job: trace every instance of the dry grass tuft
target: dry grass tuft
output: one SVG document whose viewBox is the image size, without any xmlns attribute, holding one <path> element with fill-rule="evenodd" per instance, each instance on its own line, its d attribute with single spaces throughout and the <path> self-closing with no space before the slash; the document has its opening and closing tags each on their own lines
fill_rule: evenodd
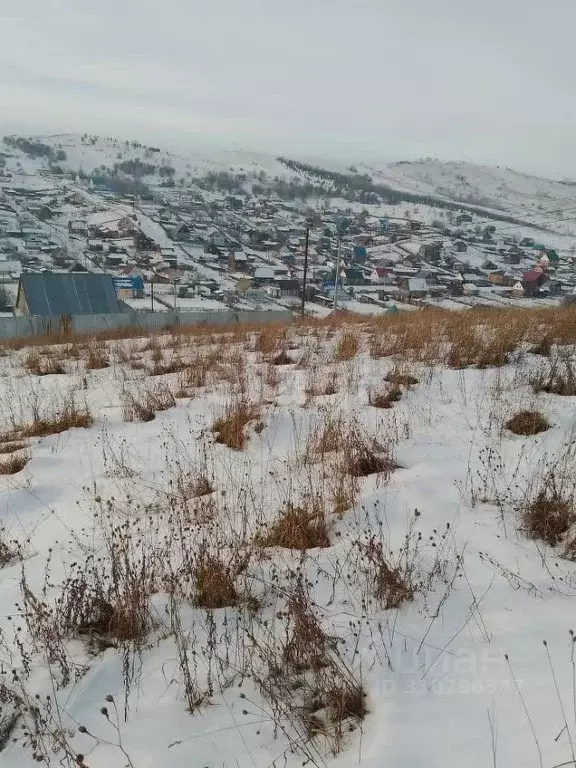
<svg viewBox="0 0 576 768">
<path fill-rule="evenodd" d="M 18 455 L 20 454 L 13 454 L 7 459 L 0 462 L 0 475 L 13 475 L 21 471 L 27 464 L 30 460 L 30 456 L 26 454 Z"/>
<path fill-rule="evenodd" d="M 317 501 L 307 505 L 296 506 L 290 503 L 286 504 L 279 517 L 262 533 L 257 536 L 257 544 L 263 547 L 278 547 L 296 550 L 303 550 L 315 548 L 325 548 L 330 547 L 329 533 L 325 516 Z"/>
<path fill-rule="evenodd" d="M 156 386 L 143 386 L 138 390 L 131 392 L 125 390 L 122 394 L 122 404 L 124 421 L 129 422 L 139 421 L 144 422 L 149 422 L 153 420 L 157 412 L 165 411 L 176 405 L 176 401 L 169 387 L 157 383 Z"/>
<path fill-rule="evenodd" d="M 282 652 L 282 660 L 292 671 L 301 672 L 324 669 L 328 666 L 330 651 L 333 646 L 333 642 L 323 629 L 314 611 L 308 588 L 300 573 L 288 596 L 286 614 L 288 621 L 287 634 L 288 638 Z"/>
<path fill-rule="evenodd" d="M 8 442 L 0 444 L 0 455 L 11 454 L 16 452 L 25 449 L 29 446 L 27 442 Z"/>
<path fill-rule="evenodd" d="M 373 392 L 369 394 L 369 404 L 374 407 L 382 409 L 388 409 L 392 408 L 394 403 L 400 401 L 402 397 L 402 391 L 399 386 L 393 385 L 386 391 Z"/>
<path fill-rule="evenodd" d="M 195 498 L 206 496 L 213 493 L 215 489 L 211 480 L 205 474 L 200 474 L 192 480 L 188 486 L 187 490 L 190 497 Z"/>
<path fill-rule="evenodd" d="M 87 408 L 79 408 L 71 398 L 64 405 L 61 411 L 52 416 L 40 417 L 36 418 L 28 424 L 20 428 L 15 436 L 27 438 L 32 437 L 42 437 L 59 434 L 73 428 L 82 428 L 86 429 L 92 426 L 94 420 L 91 414 Z"/>
<path fill-rule="evenodd" d="M 353 681 L 342 681 L 342 684 L 327 691 L 325 699 L 325 705 L 329 710 L 329 720 L 334 723 L 339 723 L 346 720 L 362 721 L 368 713 L 366 705 L 366 695 L 361 686 Z"/>
<path fill-rule="evenodd" d="M 416 377 L 397 368 L 396 368 L 384 377 L 384 380 L 399 387 L 402 386 L 409 387 L 417 385 L 419 381 Z"/>
<path fill-rule="evenodd" d="M 393 565 L 388 562 L 384 554 L 382 543 L 375 540 L 370 540 L 366 555 L 374 568 L 374 595 L 377 601 L 386 609 L 399 609 L 403 603 L 413 601 L 416 590 L 409 574 L 398 565 Z"/>
<path fill-rule="evenodd" d="M 105 342 L 101 341 L 93 341 L 88 346 L 85 362 L 87 370 L 97 370 L 104 369 L 110 366 L 110 356 L 108 348 Z"/>
<path fill-rule="evenodd" d="M 282 338 L 285 338 L 286 332 L 285 327 L 277 325 L 269 325 L 260 330 L 256 338 L 255 345 L 255 351 L 265 354 L 272 354 L 277 348 Z"/>
<path fill-rule="evenodd" d="M 258 421 L 260 413 L 257 406 L 248 402 L 244 398 L 228 404 L 223 414 L 215 422 L 213 426 L 216 442 L 223 444 L 234 450 L 241 451 L 245 446 L 247 439 L 245 428 L 252 421 Z"/>
<path fill-rule="evenodd" d="M 295 361 L 290 357 L 285 349 L 281 349 L 280 352 L 273 357 L 271 362 L 276 366 L 292 365 Z"/>
<path fill-rule="evenodd" d="M 61 375 L 66 374 L 66 369 L 61 361 L 52 357 L 43 357 L 36 350 L 31 350 L 24 360 L 23 367 L 30 373 L 38 376 L 55 375 Z"/>
<path fill-rule="evenodd" d="M 347 361 L 352 359 L 357 355 L 359 348 L 359 339 L 357 333 L 347 330 L 345 330 L 339 340 L 335 352 L 335 361 L 340 362 Z"/>
<path fill-rule="evenodd" d="M 189 368 L 188 364 L 183 361 L 180 357 L 174 355 L 168 361 L 163 358 L 154 360 L 152 366 L 149 370 L 149 374 L 152 376 L 158 376 L 185 371 Z"/>
<path fill-rule="evenodd" d="M 340 450 L 344 441 L 345 429 L 342 417 L 329 415 L 322 424 L 320 429 L 316 430 L 312 436 L 310 442 L 310 449 L 313 454 L 319 454 L 320 456 Z"/>
<path fill-rule="evenodd" d="M 23 555 L 20 543 L 16 540 L 11 540 L 6 538 L 6 530 L 2 527 L 0 530 L 0 568 L 6 567 L 14 562 L 22 559 Z"/>
<path fill-rule="evenodd" d="M 572 361 L 566 353 L 564 356 L 553 361 L 548 372 L 542 371 L 532 378 L 531 383 L 535 393 L 543 392 L 563 396 L 576 396 L 576 370 Z"/>
<path fill-rule="evenodd" d="M 388 478 L 394 469 L 400 468 L 395 462 L 388 447 L 381 444 L 374 438 L 369 438 L 361 434 L 357 428 L 352 428 L 346 438 L 344 452 L 345 465 L 348 472 L 355 478 L 365 477 L 375 474 L 380 474 Z"/>
<path fill-rule="evenodd" d="M 194 571 L 194 594 L 193 601 L 196 606 L 208 609 L 216 609 L 237 606 L 239 597 L 236 590 L 233 570 L 220 559 L 205 552 L 199 558 Z"/>
<path fill-rule="evenodd" d="M 542 414 L 537 411 L 521 411 L 509 419 L 505 425 L 507 429 L 517 435 L 530 436 L 541 433 L 549 429 L 550 425 L 548 421 Z"/>
<path fill-rule="evenodd" d="M 562 483 L 558 482 L 555 476 L 552 472 L 546 479 L 543 486 L 538 492 L 533 500 L 521 510 L 523 526 L 528 535 L 532 538 L 544 541 L 551 546 L 557 545 L 568 531 L 575 520 L 573 492 L 564 488 Z"/>
<path fill-rule="evenodd" d="M 552 352 L 553 338 L 550 334 L 544 334 L 540 340 L 533 346 L 529 350 L 529 352 L 535 355 L 546 357 L 550 357 Z"/>
</svg>

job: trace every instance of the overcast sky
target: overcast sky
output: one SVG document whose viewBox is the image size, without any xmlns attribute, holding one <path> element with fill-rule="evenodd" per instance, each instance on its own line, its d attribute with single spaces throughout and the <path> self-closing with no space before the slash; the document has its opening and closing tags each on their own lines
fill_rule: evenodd
<svg viewBox="0 0 576 768">
<path fill-rule="evenodd" d="M 0 129 L 32 132 L 89 132 L 197 147 L 208 141 L 227 146 L 305 156 L 383 159 L 398 159 L 427 156 L 499 164 L 561 176 L 576 176 L 576 0 L 187 0 L 0 0 Z"/>
</svg>

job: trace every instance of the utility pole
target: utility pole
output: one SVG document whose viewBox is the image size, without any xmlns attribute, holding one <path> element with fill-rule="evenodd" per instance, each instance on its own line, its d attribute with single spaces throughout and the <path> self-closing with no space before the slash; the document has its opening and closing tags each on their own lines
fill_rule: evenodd
<svg viewBox="0 0 576 768">
<path fill-rule="evenodd" d="M 335 283 L 334 294 L 333 311 L 336 312 L 338 304 L 338 286 L 340 274 L 341 249 L 342 243 L 342 236 L 343 235 L 339 234 L 338 241 L 338 245 L 336 267 Z"/>
<path fill-rule="evenodd" d="M 310 224 L 307 219 L 306 226 L 305 244 L 304 259 L 304 271 L 302 291 L 301 314 L 303 319 L 305 312 L 306 290 L 307 271 L 308 265 L 309 236 L 310 228 Z"/>
<path fill-rule="evenodd" d="M 151 311 L 154 312 L 154 280 L 153 277 L 150 283 L 151 289 Z"/>
</svg>

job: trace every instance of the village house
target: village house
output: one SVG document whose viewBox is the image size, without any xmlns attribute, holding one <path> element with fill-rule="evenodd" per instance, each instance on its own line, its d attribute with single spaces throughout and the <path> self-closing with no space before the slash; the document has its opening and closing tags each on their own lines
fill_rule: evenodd
<svg viewBox="0 0 576 768">
<path fill-rule="evenodd" d="M 429 293 L 429 287 L 425 278 L 410 277 L 401 279 L 399 284 L 400 292 L 403 295 L 408 298 L 413 299 L 425 298 Z"/>
<path fill-rule="evenodd" d="M 88 232 L 88 227 L 85 221 L 81 220 L 70 220 L 68 224 L 68 233 L 83 236 L 87 236 Z"/>
<path fill-rule="evenodd" d="M 522 278 L 522 285 L 526 296 L 530 297 L 534 297 L 539 295 L 542 288 L 549 278 L 545 271 L 540 267 L 536 266 L 524 274 Z"/>
<path fill-rule="evenodd" d="M 240 252 L 230 252 L 228 255 L 228 267 L 229 271 L 236 272 L 243 272 L 248 271 L 249 267 L 249 263 L 247 255 L 243 252 L 239 251 Z"/>
<path fill-rule="evenodd" d="M 24 274 L 20 276 L 15 312 L 19 315 L 35 315 L 47 317 L 59 317 L 65 315 L 104 314 L 122 312 L 115 289 L 112 276 L 108 274 L 96 273 L 65 273 L 45 272 L 40 274 Z"/>
<path fill-rule="evenodd" d="M 274 268 L 270 266 L 258 266 L 254 268 L 253 275 L 255 288 L 256 287 L 275 281 L 276 276 Z"/>
</svg>

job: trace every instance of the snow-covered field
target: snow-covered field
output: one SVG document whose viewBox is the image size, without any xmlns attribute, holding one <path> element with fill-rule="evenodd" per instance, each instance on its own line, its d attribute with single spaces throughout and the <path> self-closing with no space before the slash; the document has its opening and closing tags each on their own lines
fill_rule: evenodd
<svg viewBox="0 0 576 768">
<path fill-rule="evenodd" d="M 274 765 L 521 766 L 572 764 L 576 717 L 572 611 L 576 594 L 576 565 L 571 561 L 575 470 L 573 348 L 549 344 L 573 340 L 573 310 L 543 312 L 418 314 L 258 331 L 119 340 L 7 351 L 0 361 L 1 468 L 2 475 L 0 569 L 0 763 L 7 768 L 31 766 L 37 756 L 50 763 L 93 768 Z M 516 435 L 504 425 L 518 411 L 539 411 L 549 428 L 533 436 Z M 537 499 L 550 502 L 544 528 L 529 516 Z M 539 370 L 553 375 L 546 388 L 568 394 L 534 393 Z"/>
</svg>

